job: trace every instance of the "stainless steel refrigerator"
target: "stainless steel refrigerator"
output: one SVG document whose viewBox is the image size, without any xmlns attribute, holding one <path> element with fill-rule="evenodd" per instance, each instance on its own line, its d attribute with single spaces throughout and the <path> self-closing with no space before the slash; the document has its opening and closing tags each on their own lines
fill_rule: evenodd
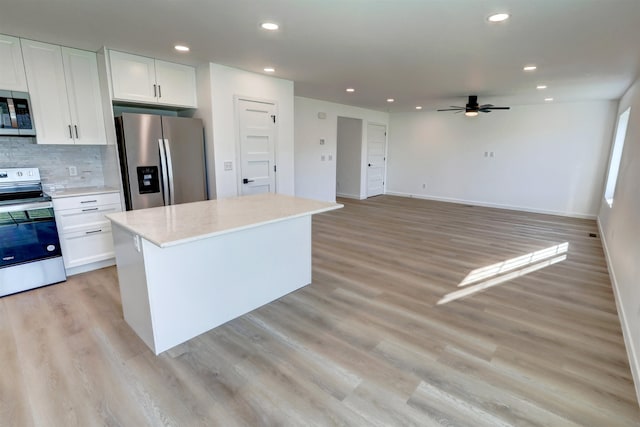
<svg viewBox="0 0 640 427">
<path fill-rule="evenodd" d="M 205 154 L 202 120 L 196 119 L 145 114 L 124 113 L 119 117 L 115 117 L 120 165 L 127 210 L 131 210 L 207 200 Z"/>
</svg>

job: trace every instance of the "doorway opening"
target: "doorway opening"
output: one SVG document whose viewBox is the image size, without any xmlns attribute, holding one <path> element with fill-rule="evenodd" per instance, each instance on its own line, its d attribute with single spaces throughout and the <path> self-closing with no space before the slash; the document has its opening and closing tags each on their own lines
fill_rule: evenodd
<svg viewBox="0 0 640 427">
<path fill-rule="evenodd" d="M 341 197 L 361 199 L 361 178 L 363 127 L 363 120 L 354 118 L 342 117 L 337 117 L 336 162 L 336 196 Z"/>
</svg>

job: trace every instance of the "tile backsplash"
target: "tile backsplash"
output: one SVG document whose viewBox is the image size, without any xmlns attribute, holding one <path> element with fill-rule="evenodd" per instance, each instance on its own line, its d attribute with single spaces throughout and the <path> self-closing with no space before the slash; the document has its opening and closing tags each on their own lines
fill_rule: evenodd
<svg viewBox="0 0 640 427">
<path fill-rule="evenodd" d="M 0 167 L 39 167 L 42 181 L 46 188 L 50 190 L 52 185 L 58 190 L 73 188 L 105 185 L 105 177 L 103 171 L 103 156 L 108 152 L 106 146 L 56 145 L 37 145 L 35 138 L 25 137 L 12 137 L 0 136 Z M 69 166 L 75 166 L 77 170 L 77 176 L 69 176 Z"/>
</svg>

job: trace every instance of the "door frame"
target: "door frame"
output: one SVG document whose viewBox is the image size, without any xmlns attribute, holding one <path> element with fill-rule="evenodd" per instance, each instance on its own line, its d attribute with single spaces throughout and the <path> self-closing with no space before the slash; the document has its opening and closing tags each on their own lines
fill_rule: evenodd
<svg viewBox="0 0 640 427">
<path fill-rule="evenodd" d="M 241 148 L 240 125 L 239 101 L 246 101 L 259 103 L 273 105 L 276 117 L 276 120 L 274 132 L 274 142 L 273 146 L 274 156 L 274 166 L 276 166 L 276 171 L 274 171 L 274 193 L 277 193 L 278 187 L 278 176 L 277 172 L 278 156 L 277 143 L 278 139 L 279 117 L 278 103 L 274 100 L 270 99 L 239 95 L 235 94 L 233 98 L 234 106 L 235 146 L 235 156 L 236 172 L 235 176 L 236 182 L 236 196 L 242 196 L 242 163 Z"/>
<path fill-rule="evenodd" d="M 369 191 L 368 182 L 369 184 L 368 176 L 369 170 L 368 166 L 369 154 L 369 125 L 374 125 L 383 126 L 385 130 L 384 155 L 383 185 L 383 190 L 382 195 L 386 194 L 387 178 L 387 163 L 386 158 L 388 155 L 388 132 L 389 128 L 388 123 L 379 122 L 371 121 L 366 121 L 364 148 L 365 155 L 363 157 L 362 167 L 366 170 L 364 178 L 364 190 L 365 198 L 374 197 L 369 195 Z"/>
</svg>

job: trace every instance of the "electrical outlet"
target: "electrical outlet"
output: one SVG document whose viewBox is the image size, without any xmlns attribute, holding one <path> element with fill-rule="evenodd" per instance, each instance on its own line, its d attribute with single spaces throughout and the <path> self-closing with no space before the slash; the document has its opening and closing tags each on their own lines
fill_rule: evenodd
<svg viewBox="0 0 640 427">
<path fill-rule="evenodd" d="M 74 166 L 69 166 L 68 168 L 69 172 L 69 176 L 77 176 L 78 172 L 77 173 L 77 168 Z"/>
<path fill-rule="evenodd" d="M 426 183 L 423 183 L 422 185 L 422 189 L 426 189 Z"/>
</svg>

